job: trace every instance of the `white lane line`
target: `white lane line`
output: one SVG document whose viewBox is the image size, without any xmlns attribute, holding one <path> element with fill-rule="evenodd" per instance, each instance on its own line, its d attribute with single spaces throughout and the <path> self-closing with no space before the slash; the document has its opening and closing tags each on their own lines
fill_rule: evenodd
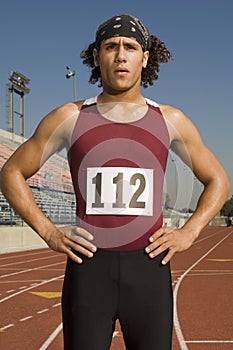
<svg viewBox="0 0 233 350">
<path fill-rule="evenodd" d="M 37 280 L 37 281 L 36 283 L 34 279 L 34 283 L 31 283 L 30 286 L 33 287 L 37 285 L 37 283 L 42 281 L 44 280 Z"/>
<path fill-rule="evenodd" d="M 210 276 L 218 276 L 227 275 L 231 275 L 233 274 L 233 270 L 196 270 L 192 272 L 191 272 L 188 277 L 191 278 L 189 277 Z M 177 280 L 174 280 L 173 283 L 176 283 L 180 275 L 176 274 L 172 274 L 174 278 L 176 276 L 177 276 Z"/>
<path fill-rule="evenodd" d="M 57 304 L 52 305 L 53 308 L 61 306 L 61 303 L 57 303 Z"/>
<path fill-rule="evenodd" d="M 178 341 L 181 348 L 181 350 L 188 350 L 181 328 L 178 317 L 177 304 L 177 298 L 179 287 L 183 280 L 190 271 L 196 266 L 210 253 L 226 239 L 231 235 L 231 231 L 222 239 L 210 249 L 200 258 L 183 273 L 178 280 L 173 292 L 174 298 L 174 326 Z"/>
<path fill-rule="evenodd" d="M 204 273 L 205 272 L 199 273 L 191 273 L 189 274 L 189 278 L 192 277 L 207 276 L 221 276 L 232 275 L 233 273 L 233 271 L 224 271 L 224 269 L 221 273 L 221 271 L 212 272 L 208 272 L 208 271 Z"/>
<path fill-rule="evenodd" d="M 10 324 L 6 326 L 0 328 L 1 331 L 3 331 L 14 326 L 14 324 Z"/>
<path fill-rule="evenodd" d="M 226 231 L 224 228 L 223 229 L 216 231 L 218 232 L 213 233 L 208 236 L 206 236 L 202 238 L 197 239 L 193 244 L 194 245 L 208 239 L 213 237 L 214 236 L 223 232 Z M 231 232 L 232 234 L 232 231 Z"/>
<path fill-rule="evenodd" d="M 32 286 L 22 290 L 8 296 L 2 299 L 0 299 L 0 303 L 10 299 L 11 298 L 12 298 L 18 295 L 34 288 L 51 282 L 58 280 L 64 277 L 64 275 L 60 275 L 62 276 L 55 277 L 37 284 L 37 285 Z"/>
<path fill-rule="evenodd" d="M 206 344 L 211 344 L 226 343 L 226 344 L 233 343 L 233 340 L 188 340 L 190 341 L 186 341 L 186 343 L 199 344 L 203 343 Z"/>
<path fill-rule="evenodd" d="M 8 253 L 4 253 L 1 255 L 5 255 L 0 257 L 0 261 L 3 260 L 7 260 L 11 259 L 11 260 L 15 258 L 21 258 L 23 256 L 27 256 L 34 255 L 49 254 L 47 253 L 51 254 L 51 249 L 47 248 L 46 247 L 44 251 L 43 251 L 32 252 L 32 250 L 20 251 L 22 252 L 17 255 L 13 255 L 13 252 Z"/>
<path fill-rule="evenodd" d="M 33 318 L 34 317 L 36 316 L 30 315 L 28 316 L 27 316 L 23 318 L 19 319 L 19 322 L 23 322 Z M 5 330 L 16 325 L 17 324 L 10 324 L 3 327 L 0 327 L 0 332 Z M 48 311 L 50 311 L 51 307 L 50 309 L 48 308 L 49 309 L 45 309 L 35 312 L 38 314 L 42 314 Z M 52 308 L 55 308 L 61 306 L 61 302 L 53 305 L 52 304 Z"/>
<path fill-rule="evenodd" d="M 21 261 L 8 263 L 9 264 L 0 265 L 1 268 L 5 267 L 10 266 L 16 265 L 23 264 L 31 262 L 40 261 L 38 260 L 43 260 L 47 259 L 46 260 L 57 257 L 57 258 L 61 256 L 58 256 L 58 254 L 53 254 L 55 255 L 52 255 L 48 257 L 43 257 L 29 260 L 25 260 Z M 62 261 L 63 263 L 66 261 Z M 60 261 L 59 263 L 61 263 Z"/>
<path fill-rule="evenodd" d="M 50 310 L 47 308 L 48 309 L 44 309 L 37 312 L 37 314 L 41 314 L 46 312 Z"/>
<path fill-rule="evenodd" d="M 27 320 L 32 318 L 34 316 L 29 316 L 25 317 L 19 320 L 21 322 L 23 322 Z"/>
<path fill-rule="evenodd" d="M 20 271 L 19 271 L 12 273 L 7 274 L 0 276 L 0 279 L 8 277 L 15 275 L 17 275 L 28 272 L 40 270 L 48 267 L 60 264 L 61 263 L 54 263 L 52 264 L 47 265 L 36 267 L 37 268 L 32 268 Z"/>
<path fill-rule="evenodd" d="M 59 333 L 62 329 L 62 322 L 54 331 L 49 337 L 43 344 L 39 349 L 40 350 L 46 350 L 49 346 Z"/>
<path fill-rule="evenodd" d="M 32 286 L 35 285 L 39 282 L 43 281 L 45 279 L 36 279 L 30 280 L 32 279 L 24 280 L 19 279 L 21 280 L 19 280 L 15 279 L 17 280 L 11 279 L 13 280 L 4 281 L 0 281 L 0 285 L 8 284 L 13 283 L 20 283 L 24 282 L 25 283 L 29 283 L 31 287 Z M 26 288 L 29 286 L 27 285 L 28 286 L 23 286 L 23 288 L 19 287 L 16 289 L 21 289 Z M 63 273 L 63 270 L 59 270 L 60 272 L 62 271 Z M 46 271 L 47 273 L 47 270 Z"/>
</svg>

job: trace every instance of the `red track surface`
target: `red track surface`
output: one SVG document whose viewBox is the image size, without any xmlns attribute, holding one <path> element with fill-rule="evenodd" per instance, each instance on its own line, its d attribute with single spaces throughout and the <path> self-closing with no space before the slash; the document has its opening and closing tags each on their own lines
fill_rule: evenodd
<svg viewBox="0 0 233 350">
<path fill-rule="evenodd" d="M 228 350 L 233 349 L 233 302 L 232 298 L 233 284 L 233 229 L 224 227 L 208 227 L 188 251 L 177 254 L 172 261 L 172 269 L 175 311 L 174 320 L 174 341 L 173 350 Z M 0 350 L 62 350 L 61 304 L 60 300 L 65 264 L 65 256 L 54 252 L 48 249 L 9 253 L 0 255 Z M 125 350 L 124 344 L 118 323 L 110 350 Z"/>
</svg>

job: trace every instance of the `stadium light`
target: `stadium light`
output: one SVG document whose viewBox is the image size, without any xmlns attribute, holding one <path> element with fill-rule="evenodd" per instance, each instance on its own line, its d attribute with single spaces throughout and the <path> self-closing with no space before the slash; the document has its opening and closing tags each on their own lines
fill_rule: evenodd
<svg viewBox="0 0 233 350">
<path fill-rule="evenodd" d="M 24 94 L 28 94 L 30 90 L 26 85 L 29 84 L 30 81 L 31 80 L 22 74 L 16 71 L 12 71 L 14 72 L 11 72 L 9 79 L 11 83 L 12 87 L 16 93 L 20 94 L 18 95 Z"/>
<path fill-rule="evenodd" d="M 9 126 L 9 130 L 12 134 L 13 136 L 14 132 L 14 114 L 15 114 L 19 115 L 20 119 L 20 134 L 23 138 L 24 136 L 24 95 L 30 93 L 30 89 L 27 86 L 31 80 L 22 74 L 16 71 L 12 71 L 10 74 L 9 78 L 10 84 L 7 84 L 8 92 L 10 93 L 9 106 L 9 114 L 8 118 Z M 20 110 L 19 112 L 15 111 L 14 106 L 14 93 L 20 95 Z"/>
<path fill-rule="evenodd" d="M 76 101 L 76 72 L 73 70 L 71 70 L 70 66 L 66 66 L 67 71 L 66 78 L 69 79 L 72 77 L 73 77 L 73 91 L 74 101 Z"/>
</svg>

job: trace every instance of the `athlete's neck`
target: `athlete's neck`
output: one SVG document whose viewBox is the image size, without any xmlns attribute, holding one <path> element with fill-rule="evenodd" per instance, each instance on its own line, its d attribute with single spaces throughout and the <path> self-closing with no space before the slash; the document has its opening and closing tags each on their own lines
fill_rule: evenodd
<svg viewBox="0 0 233 350">
<path fill-rule="evenodd" d="M 136 95 L 135 94 L 125 93 L 126 92 L 123 93 L 114 95 L 106 93 L 107 92 L 102 92 L 97 98 L 97 104 L 112 103 L 116 102 L 127 103 L 132 103 L 137 105 L 146 106 L 146 104 L 147 104 L 145 99 L 140 93 Z"/>
</svg>

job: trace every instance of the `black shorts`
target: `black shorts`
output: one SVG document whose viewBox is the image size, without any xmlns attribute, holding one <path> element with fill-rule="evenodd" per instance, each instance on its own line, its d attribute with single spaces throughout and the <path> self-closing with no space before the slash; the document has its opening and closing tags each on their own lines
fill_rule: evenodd
<svg viewBox="0 0 233 350">
<path fill-rule="evenodd" d="M 127 350 L 170 350 L 172 346 L 173 301 L 170 268 L 169 264 L 162 266 L 161 261 L 165 253 L 151 260 L 143 250 L 115 252 L 99 249 L 91 259 L 83 257 L 84 262 L 80 265 L 68 259 L 63 289 L 62 302 L 64 345 L 64 350 L 109 350 L 116 320 L 119 319 L 125 343 Z"/>
</svg>

